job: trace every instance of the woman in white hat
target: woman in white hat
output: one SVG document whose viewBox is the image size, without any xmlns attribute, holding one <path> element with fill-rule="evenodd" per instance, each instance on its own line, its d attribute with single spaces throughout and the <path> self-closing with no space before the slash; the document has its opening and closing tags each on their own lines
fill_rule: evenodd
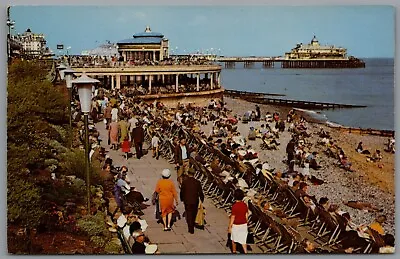
<svg viewBox="0 0 400 259">
<path fill-rule="evenodd" d="M 176 189 L 173 181 L 169 179 L 171 175 L 170 169 L 164 169 L 162 172 L 162 178 L 157 183 L 155 191 L 158 193 L 162 219 L 164 226 L 164 231 L 171 231 L 171 223 L 172 215 L 175 210 L 174 201 L 175 200 L 177 206 L 178 204 L 178 198 Z"/>
</svg>

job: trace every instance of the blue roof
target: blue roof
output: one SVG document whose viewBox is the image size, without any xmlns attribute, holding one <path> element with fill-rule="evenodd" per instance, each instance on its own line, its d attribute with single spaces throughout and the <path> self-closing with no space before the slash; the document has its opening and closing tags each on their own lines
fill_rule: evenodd
<svg viewBox="0 0 400 259">
<path fill-rule="evenodd" d="M 139 38 L 132 38 L 119 41 L 117 44 L 160 44 L 162 40 L 162 38 L 156 37 L 143 37 Z"/>
<path fill-rule="evenodd" d="M 133 35 L 134 38 L 139 37 L 159 37 L 163 38 L 164 36 L 163 34 L 155 32 L 140 32 Z"/>
</svg>

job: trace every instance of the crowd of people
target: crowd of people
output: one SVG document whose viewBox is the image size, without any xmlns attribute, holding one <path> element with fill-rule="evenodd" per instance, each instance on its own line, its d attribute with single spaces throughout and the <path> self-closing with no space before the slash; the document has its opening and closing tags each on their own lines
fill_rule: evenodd
<svg viewBox="0 0 400 259">
<path fill-rule="evenodd" d="M 78 56 L 73 56 L 63 57 L 68 60 L 71 67 L 122 67 L 145 66 L 164 66 L 181 65 L 185 66 L 196 65 L 211 65 L 214 63 L 206 59 L 196 58 L 170 58 L 160 61 L 147 59 L 141 60 L 132 60 L 124 61 L 122 57 L 112 56 L 91 56 L 82 55 Z"/>
<path fill-rule="evenodd" d="M 323 179 L 316 179 L 311 170 L 322 170 L 318 160 L 319 154 L 308 141 L 311 134 L 303 117 L 297 119 L 294 111 L 290 111 L 286 119 L 282 119 L 278 113 L 266 114 L 265 123 L 258 127 L 252 125 L 252 120 L 264 120 L 258 107 L 248 121 L 251 136 L 245 137 L 236 129 L 240 116 L 230 116 L 229 111 L 223 102 L 210 101 L 208 107 L 200 107 L 178 104 L 176 108 L 168 108 L 158 101 L 148 104 L 139 99 L 125 95 L 117 90 L 110 91 L 100 88 L 93 98 L 93 104 L 97 110 L 91 113 L 94 121 L 104 120 L 104 126 L 109 130 L 108 143 L 112 149 L 120 149 L 127 159 L 133 159 L 133 146 L 136 159 L 140 159 L 147 152 L 143 150 L 143 142 L 150 142 L 153 158 L 158 159 L 160 155 L 175 164 L 178 186 L 171 181 L 171 171 L 166 169 L 161 172 L 161 179 L 156 184 L 152 202 L 157 205 L 159 222 L 163 224 L 163 231 L 170 231 L 173 224 L 176 205 L 178 201 L 178 187 L 180 192 L 180 200 L 185 204 L 185 214 L 189 233 L 194 234 L 194 227 L 204 225 L 204 219 L 200 222 L 204 192 L 204 187 L 208 186 L 207 194 L 213 189 L 213 198 L 224 200 L 224 205 L 229 201 L 234 201 L 229 210 L 231 214 L 228 226 L 228 231 L 232 242 L 231 249 L 235 254 L 239 249 L 236 244 L 241 244 L 241 252 L 247 253 L 248 228 L 255 219 L 257 208 L 251 212 L 251 204 L 255 204 L 265 213 L 269 213 L 294 233 L 299 224 L 295 224 L 289 220 L 291 216 L 300 214 L 300 218 L 307 224 L 321 230 L 329 231 L 319 224 L 323 218 L 341 229 L 340 240 L 335 238 L 343 252 L 350 253 L 367 246 L 373 241 L 382 240 L 378 247 L 372 247 L 378 252 L 384 247 L 388 252 L 393 245 L 393 235 L 386 234 L 382 227 L 386 219 L 384 215 L 379 216 L 376 221 L 365 225 L 353 226 L 349 213 L 342 210 L 338 204 L 329 204 L 329 197 L 316 197 L 308 194 L 309 185 L 324 184 Z M 131 190 L 125 167 L 117 174 L 105 174 L 109 189 L 111 186 L 120 211 L 128 219 L 133 212 L 136 216 L 142 213 L 140 209 L 146 206 L 147 199 L 136 189 Z M 293 135 L 286 147 L 287 158 L 281 169 L 271 168 L 267 161 L 260 161 L 258 154 L 249 144 L 256 138 L 263 139 L 262 147 L 272 150 L 279 149 L 279 135 L 286 130 Z M 326 145 L 327 154 L 337 154 L 341 164 L 347 170 L 351 171 L 351 164 L 342 162 L 346 157 L 343 150 L 336 145 L 327 132 L 320 131 L 321 144 Z M 316 249 L 317 243 L 303 238 L 298 243 L 298 252 L 328 252 L 322 248 Z M 145 236 L 139 234 L 137 248 L 143 252 L 143 247 L 140 243 L 149 243 Z M 112 159 L 108 158 L 105 162 L 105 171 L 113 171 Z M 208 124 L 213 124 L 210 135 L 203 131 Z M 218 189 L 209 183 L 210 178 L 218 183 Z M 220 189 L 223 193 L 222 197 L 214 196 Z M 229 200 L 231 189 L 234 199 Z M 288 200 L 294 198 L 295 206 Z M 266 185 L 259 184 L 263 178 Z M 361 206 L 359 202 L 354 202 L 355 206 Z M 288 205 L 280 208 L 280 203 Z M 273 193 L 273 199 L 268 195 Z"/>
</svg>

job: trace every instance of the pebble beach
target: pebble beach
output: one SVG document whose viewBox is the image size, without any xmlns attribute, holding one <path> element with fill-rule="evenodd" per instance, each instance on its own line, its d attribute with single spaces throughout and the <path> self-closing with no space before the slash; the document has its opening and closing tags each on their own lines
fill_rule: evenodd
<svg viewBox="0 0 400 259">
<path fill-rule="evenodd" d="M 307 131 L 312 135 L 306 140 L 313 145 L 309 152 L 318 151 L 317 161 L 323 167 L 319 170 L 310 169 L 310 174 L 326 182 L 321 185 L 311 185 L 308 194 L 313 195 L 318 199 L 322 197 L 328 197 L 331 203 L 339 205 L 340 210 L 348 212 L 351 216 L 354 223 L 359 224 L 369 224 L 379 215 L 384 213 L 387 217 L 387 221 L 384 225 L 386 233 L 395 234 L 395 205 L 394 168 L 395 154 L 383 152 L 383 160 L 379 163 L 368 162 L 366 155 L 360 154 L 355 151 L 358 143 L 362 141 L 365 148 L 372 152 L 378 149 L 383 150 L 389 138 L 379 136 L 345 132 L 321 123 L 307 115 L 296 111 L 297 117 L 304 116 L 307 120 Z M 280 134 L 278 150 L 260 150 L 261 139 L 246 142 L 258 153 L 259 162 L 267 162 L 278 171 L 284 172 L 288 166 L 282 161 L 286 159 L 286 146 L 291 137 L 291 133 L 286 130 Z M 338 166 L 336 160 L 323 153 L 324 147 L 316 143 L 320 139 L 317 134 L 321 128 L 328 132 L 337 143 L 342 148 L 352 164 L 353 172 L 346 171 Z M 224 97 L 224 101 L 232 116 L 237 115 L 239 119 L 246 111 L 255 110 L 255 104 L 243 100 Z M 349 207 L 342 203 L 348 201 L 360 201 L 370 203 L 381 211 L 370 212 Z M 291 108 L 260 104 L 262 118 L 268 112 L 278 112 L 284 119 Z M 241 135 L 247 137 L 250 126 L 258 127 L 266 121 L 252 122 L 245 124 L 239 120 L 237 126 Z M 211 129 L 210 124 L 202 128 L 207 135 Z"/>
</svg>

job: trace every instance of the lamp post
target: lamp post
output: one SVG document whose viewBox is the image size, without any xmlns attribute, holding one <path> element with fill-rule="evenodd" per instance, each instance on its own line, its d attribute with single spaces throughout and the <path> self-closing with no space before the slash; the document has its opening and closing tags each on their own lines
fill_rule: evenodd
<svg viewBox="0 0 400 259">
<path fill-rule="evenodd" d="M 7 7 L 7 23 L 6 23 L 8 27 L 7 44 L 7 56 L 9 63 L 11 59 L 11 53 L 12 55 L 11 48 L 11 39 L 12 41 L 11 29 L 15 28 L 14 27 L 15 21 L 11 20 L 10 17 L 10 7 Z"/>
<path fill-rule="evenodd" d="M 72 97 L 72 81 L 75 71 L 73 70 L 69 67 L 67 67 L 63 72 L 64 75 L 66 80 L 66 86 L 68 90 L 69 98 L 69 106 L 68 104 L 69 112 L 69 124 L 70 128 L 69 145 L 71 149 L 72 147 L 73 138 L 72 121 L 71 107 Z"/>
<path fill-rule="evenodd" d="M 88 117 L 90 110 L 91 106 L 92 90 L 92 85 L 101 81 L 94 79 L 87 76 L 84 71 L 80 77 L 71 81 L 73 84 L 77 85 L 79 97 L 81 108 L 81 110 L 84 114 L 85 139 L 85 166 L 87 194 L 87 200 L 88 214 L 91 210 L 90 201 L 90 167 L 89 148 L 89 144 L 88 121 Z"/>
<path fill-rule="evenodd" d="M 67 58 L 67 64 L 70 65 L 71 65 L 70 62 L 69 50 L 71 49 L 71 46 L 69 46 L 66 48 Z"/>
</svg>

